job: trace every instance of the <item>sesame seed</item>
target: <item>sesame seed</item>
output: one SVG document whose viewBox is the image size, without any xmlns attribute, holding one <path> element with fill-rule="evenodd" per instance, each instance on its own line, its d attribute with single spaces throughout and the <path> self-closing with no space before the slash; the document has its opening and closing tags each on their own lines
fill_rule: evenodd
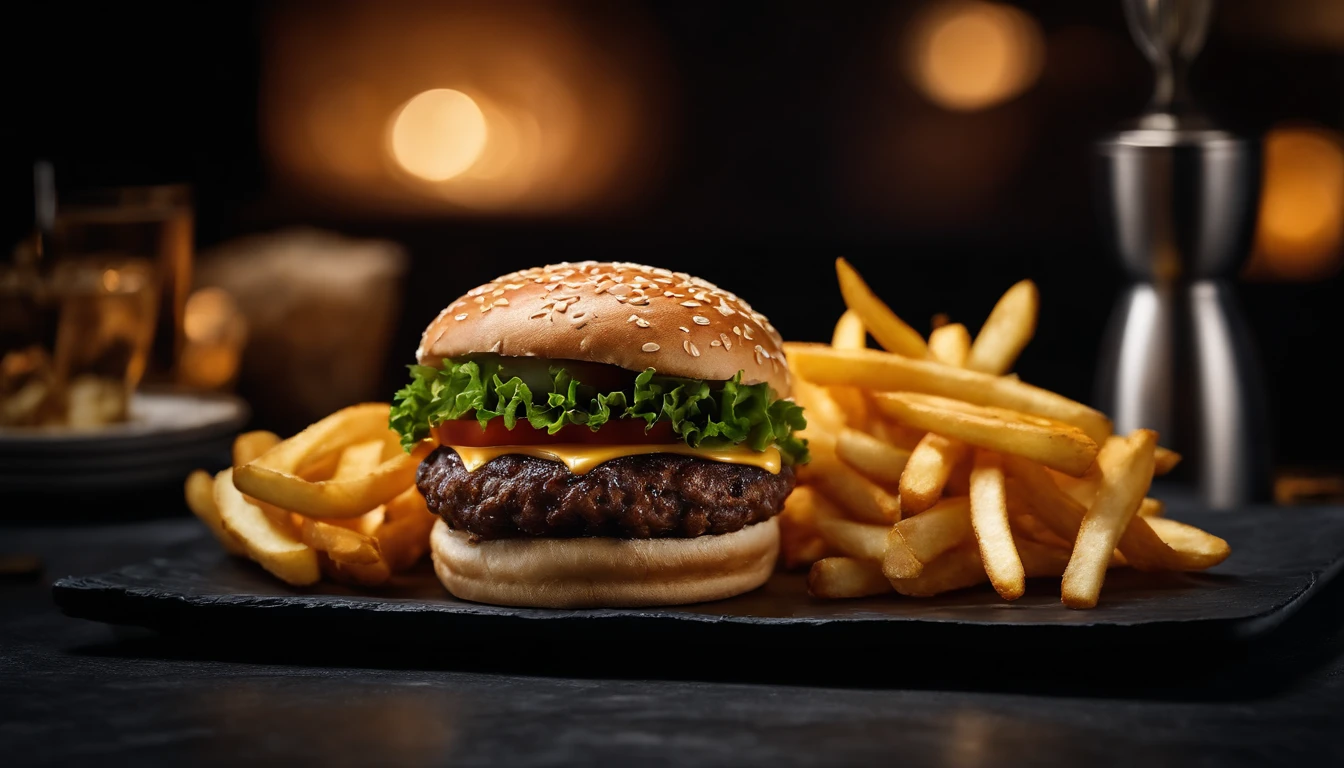
<svg viewBox="0 0 1344 768">
<path fill-rule="evenodd" d="M 677 328 L 683 332 L 688 333 L 690 332 L 689 328 L 684 326 L 680 326 Z"/>
<path fill-rule="evenodd" d="M 689 339 L 683 341 L 683 350 L 695 357 L 701 356 L 697 347 Z"/>
<path fill-rule="evenodd" d="M 720 333 L 719 335 L 722 342 L 726 350 L 732 350 L 732 342 L 730 337 L 725 333 Z"/>
<path fill-rule="evenodd" d="M 694 295 L 694 298 L 700 301 L 704 302 L 709 300 L 705 291 L 702 290 Z"/>
<path fill-rule="evenodd" d="M 753 337 L 751 335 L 749 326 L 745 326 L 743 332 L 743 337 L 747 340 L 753 340 Z"/>
<path fill-rule="evenodd" d="M 496 297 L 502 296 L 504 293 L 504 289 L 500 288 L 495 290 L 491 292 L 491 296 Z"/>
<path fill-rule="evenodd" d="M 455 315 L 455 321 L 462 321 L 468 318 L 468 314 L 462 313 Z"/>
<path fill-rule="evenodd" d="M 474 301 L 479 304 L 480 304 L 484 303 L 485 299 L 485 297 L 481 295 L 479 295 L 475 297 Z"/>
<path fill-rule="evenodd" d="M 664 296 L 671 298 L 684 298 L 685 294 L 680 293 L 676 293 L 672 291 L 664 291 Z"/>
<path fill-rule="evenodd" d="M 680 302 L 680 305 L 684 307 L 693 308 L 702 306 L 701 302 L 690 300 Z"/>
<path fill-rule="evenodd" d="M 757 355 L 761 356 L 767 359 L 771 358 L 769 352 L 765 350 L 762 346 L 758 344 L 754 348 Z"/>
<path fill-rule="evenodd" d="M 711 324 L 709 318 L 697 315 L 692 318 L 694 323 L 702 326 Z"/>
<path fill-rule="evenodd" d="M 501 297 L 494 301 L 494 305 L 508 306 L 510 302 L 507 298 Z"/>
<path fill-rule="evenodd" d="M 529 319 L 539 319 L 544 316 L 548 316 L 549 312 L 547 309 L 542 309 L 544 310 L 535 313 L 529 316 Z"/>
<path fill-rule="evenodd" d="M 660 344 L 649 342 L 642 345 L 641 350 L 648 353 L 657 352 L 660 348 Z"/>
<path fill-rule="evenodd" d="M 741 329 L 740 327 L 735 325 L 732 330 L 733 330 L 734 334 L 740 336 L 742 335 Z"/>
<path fill-rule="evenodd" d="M 711 346 L 713 347 L 717 347 L 722 346 L 722 342 L 721 341 L 716 339 L 711 341 Z"/>
<path fill-rule="evenodd" d="M 650 327 L 650 323 L 642 318 L 636 319 L 636 325 L 641 328 L 646 328 Z"/>
<path fill-rule="evenodd" d="M 635 314 L 631 314 L 627 320 L 627 323 L 632 322 L 636 322 L 639 318 L 639 316 Z"/>
<path fill-rule="evenodd" d="M 726 304 L 721 297 L 719 303 L 715 308 L 718 311 L 724 316 L 730 316 L 736 312 Z"/>
</svg>

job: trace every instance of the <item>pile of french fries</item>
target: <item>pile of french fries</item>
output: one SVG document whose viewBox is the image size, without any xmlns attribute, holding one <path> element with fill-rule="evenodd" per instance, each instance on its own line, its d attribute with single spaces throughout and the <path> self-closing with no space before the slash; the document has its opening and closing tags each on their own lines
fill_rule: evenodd
<svg viewBox="0 0 1344 768">
<path fill-rule="evenodd" d="M 414 483 L 416 469 L 425 452 L 404 453 L 395 432 L 388 428 L 389 404 L 356 405 L 334 413 L 287 440 L 265 431 L 243 433 L 233 444 L 233 466 L 213 476 L 202 470 L 194 471 L 185 482 L 186 502 L 229 553 L 250 558 L 284 582 L 297 586 L 312 585 L 325 576 L 333 581 L 360 586 L 387 585 L 395 574 L 409 569 L 427 552 L 430 531 L 435 520 Z"/>
<path fill-rule="evenodd" d="M 1108 568 L 1127 567 L 1145 571 L 1193 571 L 1215 566 L 1231 553 L 1225 540 L 1165 517 L 1162 503 L 1147 496 L 1153 477 L 1172 470 L 1181 456 L 1159 446 L 1151 429 L 1116 436 L 1106 415 L 1060 395 L 1022 382 L 1010 371 L 1035 331 L 1039 300 L 1035 284 L 1023 280 L 1003 294 L 974 340 L 963 324 L 943 322 L 926 339 L 885 305 L 844 259 L 836 262 L 840 287 L 848 309 L 836 325 L 831 345 L 794 343 L 785 346 L 794 379 L 794 398 L 806 408 L 812 462 L 799 470 L 800 483 L 781 513 L 783 566 L 809 567 L 809 590 L 820 598 L 850 598 L 891 592 L 922 598 L 987 582 L 1007 601 L 1024 595 L 1027 577 L 1061 577 L 1062 602 L 1073 609 L 1095 607 Z M 883 350 L 867 348 L 870 334 Z"/>
</svg>

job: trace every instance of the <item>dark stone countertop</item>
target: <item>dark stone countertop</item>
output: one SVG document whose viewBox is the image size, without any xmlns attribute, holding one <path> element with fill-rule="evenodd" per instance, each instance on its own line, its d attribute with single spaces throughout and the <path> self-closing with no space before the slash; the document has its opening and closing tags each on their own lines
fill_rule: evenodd
<svg viewBox="0 0 1344 768">
<path fill-rule="evenodd" d="M 596 636 L 586 658 L 552 658 L 540 647 L 523 659 L 476 658 L 468 638 L 444 637 L 442 659 L 400 659 L 395 640 L 365 652 L 329 638 L 336 653 L 309 654 L 274 637 L 244 651 L 193 646 L 151 634 L 63 617 L 50 600 L 50 583 L 61 576 L 95 573 L 148 558 L 202 534 L 194 521 L 179 520 L 97 527 L 0 529 L 0 553 L 38 552 L 45 566 L 40 578 L 0 581 L 0 759 L 2 765 L 263 763 L 518 765 L 954 765 L 1323 765 L 1344 763 L 1344 584 L 1331 585 L 1265 642 L 1227 658 L 1201 660 L 1200 648 L 1177 648 L 1140 659 L 1096 658 L 1088 671 L 1039 660 L 962 664 L 963 649 L 893 648 L 885 655 L 822 658 L 805 648 L 688 648 L 682 659 L 629 661 L 640 649 L 609 648 Z"/>
</svg>

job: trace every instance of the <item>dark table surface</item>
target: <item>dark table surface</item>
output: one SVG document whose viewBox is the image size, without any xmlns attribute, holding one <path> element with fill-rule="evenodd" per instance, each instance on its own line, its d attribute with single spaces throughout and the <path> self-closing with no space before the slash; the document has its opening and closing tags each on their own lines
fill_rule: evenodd
<svg viewBox="0 0 1344 768">
<path fill-rule="evenodd" d="M 644 659 L 637 648 L 611 648 L 592 637 L 591 652 L 558 659 L 541 646 L 521 655 L 474 654 L 470 638 L 444 637 L 442 657 L 399 658 L 394 641 L 371 651 L 343 647 L 338 635 L 320 655 L 285 646 L 285 638 L 259 638 L 246 649 L 212 648 L 61 616 L 50 599 L 50 581 L 65 575 L 95 573 L 151 557 L 203 534 L 194 521 L 172 520 L 115 526 L 0 529 L 0 553 L 30 552 L 42 555 L 42 575 L 0 581 L 0 765 L 277 762 L 492 765 L 830 765 L 834 764 L 1055 765 L 1323 765 L 1344 763 L 1344 586 L 1331 585 L 1265 642 L 1216 655 L 1195 647 L 1145 650 L 1139 658 L 1078 654 L 1056 665 L 1047 654 L 1023 658 L 994 649 L 892 648 L 885 652 L 822 657 L 806 648 L 690 648 L 678 659 Z"/>
</svg>

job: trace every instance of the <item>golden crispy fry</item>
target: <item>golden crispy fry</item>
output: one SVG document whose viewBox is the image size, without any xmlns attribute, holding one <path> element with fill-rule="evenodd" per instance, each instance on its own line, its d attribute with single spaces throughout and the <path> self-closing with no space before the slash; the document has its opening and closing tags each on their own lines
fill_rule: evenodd
<svg viewBox="0 0 1344 768">
<path fill-rule="evenodd" d="M 965 326 L 959 323 L 940 326 L 930 334 L 928 343 L 930 359 L 956 367 L 965 367 L 972 340 Z"/>
<path fill-rule="evenodd" d="M 1091 505 L 1101 481 L 1100 471 L 1095 464 L 1081 477 L 1075 477 L 1050 469 L 1046 470 L 1055 485 L 1085 508 Z"/>
<path fill-rule="evenodd" d="M 1066 570 L 1069 559 L 1069 549 L 1056 547 L 1041 543 L 1022 536 L 1014 536 L 1014 546 L 1020 557 L 1027 578 L 1060 577 Z"/>
<path fill-rule="evenodd" d="M 970 484 L 970 517 L 982 560 L 991 583 L 1000 596 L 1007 600 L 1016 600 L 1025 592 L 1025 574 L 1021 560 L 1015 547 L 1009 525 L 1002 457 L 991 451 L 976 449 Z"/>
<path fill-rule="evenodd" d="M 1004 374 L 1010 371 L 1021 352 L 1034 335 L 1039 307 L 1039 295 L 1035 284 L 1029 280 L 1023 280 L 1009 288 L 994 307 L 971 347 L 966 364 L 968 369 L 994 374 Z"/>
<path fill-rule="evenodd" d="M 1137 515 L 1148 518 L 1164 517 L 1165 513 L 1165 506 L 1162 501 L 1148 497 L 1142 500 Z"/>
<path fill-rule="evenodd" d="M 808 576 L 808 588 L 811 595 L 821 598 L 834 599 L 855 598 L 892 592 L 892 587 L 876 563 L 845 557 L 830 557 L 814 562 Z"/>
<path fill-rule="evenodd" d="M 899 497 L 903 516 L 915 515 L 933 506 L 939 499 L 952 470 L 967 454 L 968 448 L 963 442 L 930 432 L 925 436 L 911 453 L 899 481 Z"/>
<path fill-rule="evenodd" d="M 953 466 L 943 489 L 943 496 L 968 496 L 970 491 L 970 475 L 972 467 L 972 452 L 968 449 L 965 456 Z"/>
<path fill-rule="evenodd" d="M 861 317 L 854 310 L 850 309 L 845 311 L 835 325 L 832 338 L 832 346 L 842 349 L 858 349 L 865 348 L 867 344 L 866 337 L 867 333 Z"/>
<path fill-rule="evenodd" d="M 1035 463 L 1021 457 L 1006 455 L 1004 459 L 1006 468 L 1010 476 L 1008 486 L 1010 497 L 1019 492 L 1030 506 L 1035 516 L 1061 538 L 1071 542 L 1076 539 L 1080 525 L 1088 509 L 1058 487 L 1046 469 Z"/>
<path fill-rule="evenodd" d="M 968 497 L 944 498 L 932 508 L 919 515 L 901 520 L 888 533 L 882 571 L 890 578 L 915 578 L 921 575 L 925 566 L 943 554 L 967 541 L 972 535 Z"/>
<path fill-rule="evenodd" d="M 902 471 L 910 455 L 910 451 L 895 447 L 877 438 L 853 428 L 845 428 L 838 434 L 836 444 L 836 455 L 844 463 L 875 482 L 895 486 L 899 483 Z"/>
<path fill-rule="evenodd" d="M 783 567 L 787 570 L 794 570 L 804 567 L 809 567 L 817 561 L 835 554 L 826 542 L 818 536 L 814 535 L 798 538 L 786 537 L 781 533 L 781 556 Z"/>
<path fill-rule="evenodd" d="M 859 315 L 864 326 L 882 347 L 893 353 L 922 359 L 927 353 L 927 346 L 923 338 L 875 295 L 862 278 L 844 259 L 837 259 L 836 266 L 841 292 L 848 307 Z"/>
<path fill-rule="evenodd" d="M 837 350 L 828 345 L 795 342 L 784 344 L 791 368 L 797 376 L 818 384 L 854 386 L 882 392 L 916 392 L 951 398 L 978 405 L 1006 408 L 1076 426 L 1095 441 L 1102 440 L 1112 432 L 1110 420 L 1098 411 L 1057 394 L 1013 379 L 945 365 L 930 360 L 914 359 L 877 350 Z"/>
<path fill-rule="evenodd" d="M 800 469 L 800 479 L 816 487 L 826 498 L 844 508 L 855 519 L 872 524 L 888 524 L 900 519 L 900 502 L 897 497 L 838 460 L 833 448 L 827 452 L 824 443 L 818 443 L 820 450 L 814 450 L 811 462 Z"/>
<path fill-rule="evenodd" d="M 336 560 L 324 553 L 320 553 L 320 565 L 322 573 L 332 580 L 341 583 L 361 587 L 378 587 L 387 584 L 393 574 L 387 561 L 380 559 L 372 563 L 363 564 L 355 563 L 344 563 Z"/>
<path fill-rule="evenodd" d="M 895 424 L 883 418 L 879 414 L 875 414 L 867 426 L 867 431 L 879 439 L 901 450 L 912 451 L 926 433 L 901 425 Z"/>
<path fill-rule="evenodd" d="M 840 408 L 844 416 L 844 423 L 852 427 L 862 428 L 872 421 L 870 403 L 863 391 L 852 387 L 828 387 L 827 389 L 832 399 Z"/>
<path fill-rule="evenodd" d="M 1063 539 L 1031 513 L 1024 511 L 1019 512 L 1015 511 L 1010 497 L 1010 519 L 1012 528 L 1015 534 L 1022 538 L 1060 550 L 1066 558 L 1072 547 L 1072 543 Z"/>
<path fill-rule="evenodd" d="M 877 562 L 881 562 L 886 548 L 887 535 L 890 530 L 889 526 L 866 524 L 845 519 L 832 507 L 819 507 L 815 523 L 820 536 L 831 546 L 846 556 Z"/>
<path fill-rule="evenodd" d="M 341 452 L 332 478 L 340 480 L 353 479 L 373 473 L 382 461 L 382 457 L 386 444 L 384 440 L 378 439 L 352 445 Z"/>
<path fill-rule="evenodd" d="M 1125 441 L 1123 448 L 1117 452 L 1112 465 L 1101 465 L 1103 480 L 1096 499 L 1083 519 L 1070 561 L 1062 582 L 1062 598 L 1065 605 L 1075 608 L 1092 607 L 1096 605 L 1110 558 L 1151 484 L 1157 435 L 1152 430 L 1136 430 Z M 1126 558 L 1133 562 L 1129 552 L 1125 552 Z"/>
<path fill-rule="evenodd" d="M 1098 451 L 1097 444 L 1079 429 L 1071 425 L 1024 413 L 996 407 L 978 406 L 942 397 L 912 393 L 887 393 L 878 396 L 877 403 L 886 414 L 903 422 L 975 446 L 1026 457 L 1069 474 L 1078 475 L 1085 473 L 1095 459 Z"/>
<path fill-rule="evenodd" d="M 261 501 L 308 516 L 323 518 L 354 518 L 387 501 L 413 484 L 416 470 L 427 445 L 410 455 L 396 450 L 398 437 L 387 425 L 389 406 L 385 404 L 363 404 L 338 411 L 277 445 L 265 454 L 235 470 L 235 482 L 241 491 Z M 339 452 L 353 445 L 381 438 L 389 448 L 383 454 L 388 457 L 369 474 L 349 479 L 307 480 L 294 473 L 301 465 L 321 455 Z"/>
<path fill-rule="evenodd" d="M 889 579 L 891 586 L 900 594 L 912 597 L 931 597 L 942 593 L 971 587 L 986 582 L 988 578 L 981 561 L 978 549 L 974 542 L 967 542 L 956 547 L 926 564 L 920 576 L 906 579 Z"/>
<path fill-rule="evenodd" d="M 300 530 L 301 541 L 314 549 L 325 553 L 334 561 L 347 564 L 369 564 L 378 562 L 381 558 L 378 542 L 374 538 L 350 529 L 325 523 L 304 517 Z"/>
<path fill-rule="evenodd" d="M 243 543 L 249 557 L 271 573 L 287 583 L 298 586 L 313 584 L 321 578 L 316 551 L 294 536 L 292 531 L 278 524 L 257 506 L 248 502 L 235 486 L 233 480 L 233 469 L 226 469 L 216 475 L 214 485 L 214 500 L 219 510 L 223 526 Z"/>
<path fill-rule="evenodd" d="M 842 407 L 836 402 L 827 388 L 797 378 L 792 381 L 792 397 L 797 404 L 804 408 L 807 416 L 808 428 L 799 434 L 809 438 L 818 433 L 835 433 L 846 426 L 846 415 Z"/>
<path fill-rule="evenodd" d="M 415 486 L 411 486 L 386 504 L 387 514 L 383 523 L 374 534 L 385 560 L 394 573 L 409 569 L 428 552 L 430 532 L 438 517 L 428 510 L 424 497 Z"/>
<path fill-rule="evenodd" d="M 1171 567 L 1175 570 L 1203 570 L 1219 564 L 1230 555 L 1230 548 L 1226 541 L 1195 527 L 1165 518 L 1151 518 L 1147 522 L 1152 529 L 1173 552 L 1175 557 Z"/>
<path fill-rule="evenodd" d="M 272 448 L 280 442 L 281 438 L 273 432 L 261 430 L 242 433 L 235 438 L 232 448 L 232 462 L 235 467 L 248 463 Z"/>
<path fill-rule="evenodd" d="M 1182 455 L 1169 449 L 1158 446 L 1155 452 L 1155 475 L 1164 475 L 1170 472 L 1182 460 Z"/>
<path fill-rule="evenodd" d="M 240 556 L 246 556 L 246 549 L 240 540 L 225 528 L 221 521 L 219 510 L 214 500 L 214 478 L 203 470 L 194 470 L 187 478 L 184 489 L 186 503 L 192 512 L 205 524 L 228 554 Z"/>
</svg>

